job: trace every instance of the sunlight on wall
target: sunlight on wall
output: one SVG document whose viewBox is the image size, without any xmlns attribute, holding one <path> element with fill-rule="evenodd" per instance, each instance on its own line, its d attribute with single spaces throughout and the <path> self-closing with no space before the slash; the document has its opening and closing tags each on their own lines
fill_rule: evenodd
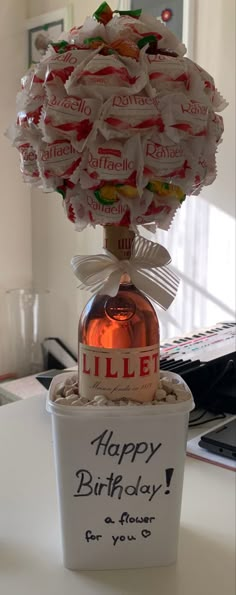
<svg viewBox="0 0 236 595">
<path fill-rule="evenodd" d="M 172 259 L 172 264 L 181 279 L 179 288 L 176 298 L 167 312 L 159 312 L 162 339 L 189 332 L 193 329 L 213 325 L 219 321 L 235 320 L 235 219 L 216 207 L 210 204 L 200 197 L 188 197 L 177 214 L 169 233 L 158 231 L 157 238 L 170 252 Z"/>
</svg>

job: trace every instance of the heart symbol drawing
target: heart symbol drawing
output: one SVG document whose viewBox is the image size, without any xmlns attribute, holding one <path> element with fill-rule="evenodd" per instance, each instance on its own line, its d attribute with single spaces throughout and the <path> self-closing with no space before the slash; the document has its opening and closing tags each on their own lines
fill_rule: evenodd
<svg viewBox="0 0 236 595">
<path fill-rule="evenodd" d="M 141 535 L 145 538 L 150 537 L 151 535 L 151 531 L 144 529 L 143 529 L 141 533 Z"/>
</svg>

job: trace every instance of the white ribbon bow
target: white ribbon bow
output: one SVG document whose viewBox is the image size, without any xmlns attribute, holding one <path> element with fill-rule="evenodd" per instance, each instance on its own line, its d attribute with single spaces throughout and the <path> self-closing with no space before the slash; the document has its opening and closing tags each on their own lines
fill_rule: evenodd
<svg viewBox="0 0 236 595">
<path fill-rule="evenodd" d="M 129 260 L 120 260 L 110 252 L 106 251 L 102 254 L 86 256 L 76 256 L 72 258 L 71 264 L 74 272 L 81 283 L 80 288 L 84 289 L 88 288 L 93 294 L 102 293 L 105 295 L 114 296 L 117 294 L 121 277 L 125 273 L 127 273 L 136 287 L 165 310 L 170 306 L 176 294 L 178 287 L 179 279 L 171 269 L 165 265 L 171 263 L 171 258 L 167 250 L 162 246 L 137 235 L 133 241 L 131 257 Z"/>
</svg>

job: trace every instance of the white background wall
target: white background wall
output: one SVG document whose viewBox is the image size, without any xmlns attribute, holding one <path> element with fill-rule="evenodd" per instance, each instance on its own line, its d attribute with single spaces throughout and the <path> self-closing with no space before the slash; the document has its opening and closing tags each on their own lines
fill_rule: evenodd
<svg viewBox="0 0 236 595">
<path fill-rule="evenodd" d="M 101 230 L 86 230 L 80 234 L 75 232 L 71 223 L 66 220 L 58 194 L 44 195 L 38 190 L 31 191 L 21 180 L 17 154 L 2 135 L 6 125 L 13 119 L 16 93 L 19 88 L 20 77 L 26 69 L 27 61 L 25 19 L 71 4 L 63 0 L 2 0 L 0 7 L 0 43 L 7 58 L 5 62 L 2 58 L 0 66 L 2 86 L 0 98 L 0 146 L 2 190 L 1 195 L 0 248 L 0 290 L 18 286 L 26 287 L 33 283 L 36 288 L 48 288 L 51 292 L 48 333 L 60 336 L 76 353 L 78 315 L 87 298 L 76 289 L 77 283 L 70 269 L 70 258 L 77 253 L 95 252 L 101 248 Z M 214 75 L 217 85 L 230 104 L 224 114 L 225 124 L 224 140 L 218 156 L 218 177 L 214 185 L 203 191 L 202 199 L 189 198 L 188 203 L 183 206 L 170 232 L 162 234 L 164 244 L 172 246 L 171 252 L 175 266 L 187 274 L 188 282 L 179 292 L 174 309 L 166 319 L 162 319 L 163 334 L 179 334 L 201 324 L 211 324 L 223 318 L 232 318 L 235 300 L 233 273 L 234 262 L 233 255 L 235 239 L 235 25 L 235 0 L 189 0 L 195 4 L 194 45 L 196 60 Z M 10 359 L 6 347 L 6 330 L 4 306 L 0 296 L 0 375 L 10 367 Z M 73 0 L 74 24 L 82 23 L 87 13 L 91 14 L 99 4 L 99 0 L 90 0 L 86 3 Z M 187 249 L 188 258 L 183 260 L 181 256 L 180 244 L 184 245 L 183 237 L 186 233 L 186 226 L 198 219 L 199 236 Z M 206 254 L 201 257 L 202 274 L 198 273 L 198 290 L 191 285 L 196 277 L 196 270 L 191 263 L 199 261 L 199 246 L 203 246 Z M 196 307 L 197 314 L 185 315 L 183 305 L 187 301 L 195 305 L 201 303 L 201 317 Z M 223 277 L 218 274 L 219 262 L 223 262 Z M 206 278 L 208 283 L 208 297 L 201 294 L 201 288 L 206 291 Z M 199 225 L 204 212 L 208 225 Z M 114 7 L 115 1 L 109 3 Z"/>
<path fill-rule="evenodd" d="M 15 117 L 15 98 L 20 85 L 20 76 L 25 70 L 27 51 L 25 29 L 26 0 L 3 0 L 0 4 L 0 49 L 1 53 L 0 68 L 1 91 L 0 96 L 0 168 L 1 174 L 0 183 L 1 187 L 0 194 L 0 374 L 7 370 L 9 358 L 9 344 L 7 340 L 6 310 L 2 291 L 6 288 L 10 288 L 22 286 L 30 286 L 32 281 L 32 248 L 31 225 L 31 205 L 30 188 L 22 183 L 19 169 L 17 153 L 11 147 L 9 142 L 3 135 L 7 126 Z"/>
<path fill-rule="evenodd" d="M 230 215 L 234 217 L 236 205 L 235 200 L 235 70 L 236 66 L 235 61 L 236 52 L 235 41 L 235 0 L 194 0 L 196 8 L 195 40 L 194 49 L 196 61 L 213 75 L 217 87 L 230 104 L 223 114 L 225 126 L 223 145 L 220 147 L 217 161 L 218 165 L 218 175 L 214 184 L 203 191 L 204 198 Z"/>
<path fill-rule="evenodd" d="M 217 156 L 218 175 L 214 184 L 203 189 L 200 197 L 189 197 L 178 212 L 170 231 L 157 234 L 161 242 L 169 249 L 173 263 L 181 277 L 181 281 L 177 296 L 167 313 L 160 312 L 162 337 L 169 337 L 187 332 L 194 328 L 209 326 L 224 320 L 235 319 L 235 298 L 236 286 L 235 273 L 236 269 L 235 258 L 236 247 L 235 242 L 235 64 L 235 0 L 189 0 L 194 18 L 193 59 L 214 76 L 216 85 L 230 104 L 223 113 L 225 128 L 224 137 Z"/>
</svg>

